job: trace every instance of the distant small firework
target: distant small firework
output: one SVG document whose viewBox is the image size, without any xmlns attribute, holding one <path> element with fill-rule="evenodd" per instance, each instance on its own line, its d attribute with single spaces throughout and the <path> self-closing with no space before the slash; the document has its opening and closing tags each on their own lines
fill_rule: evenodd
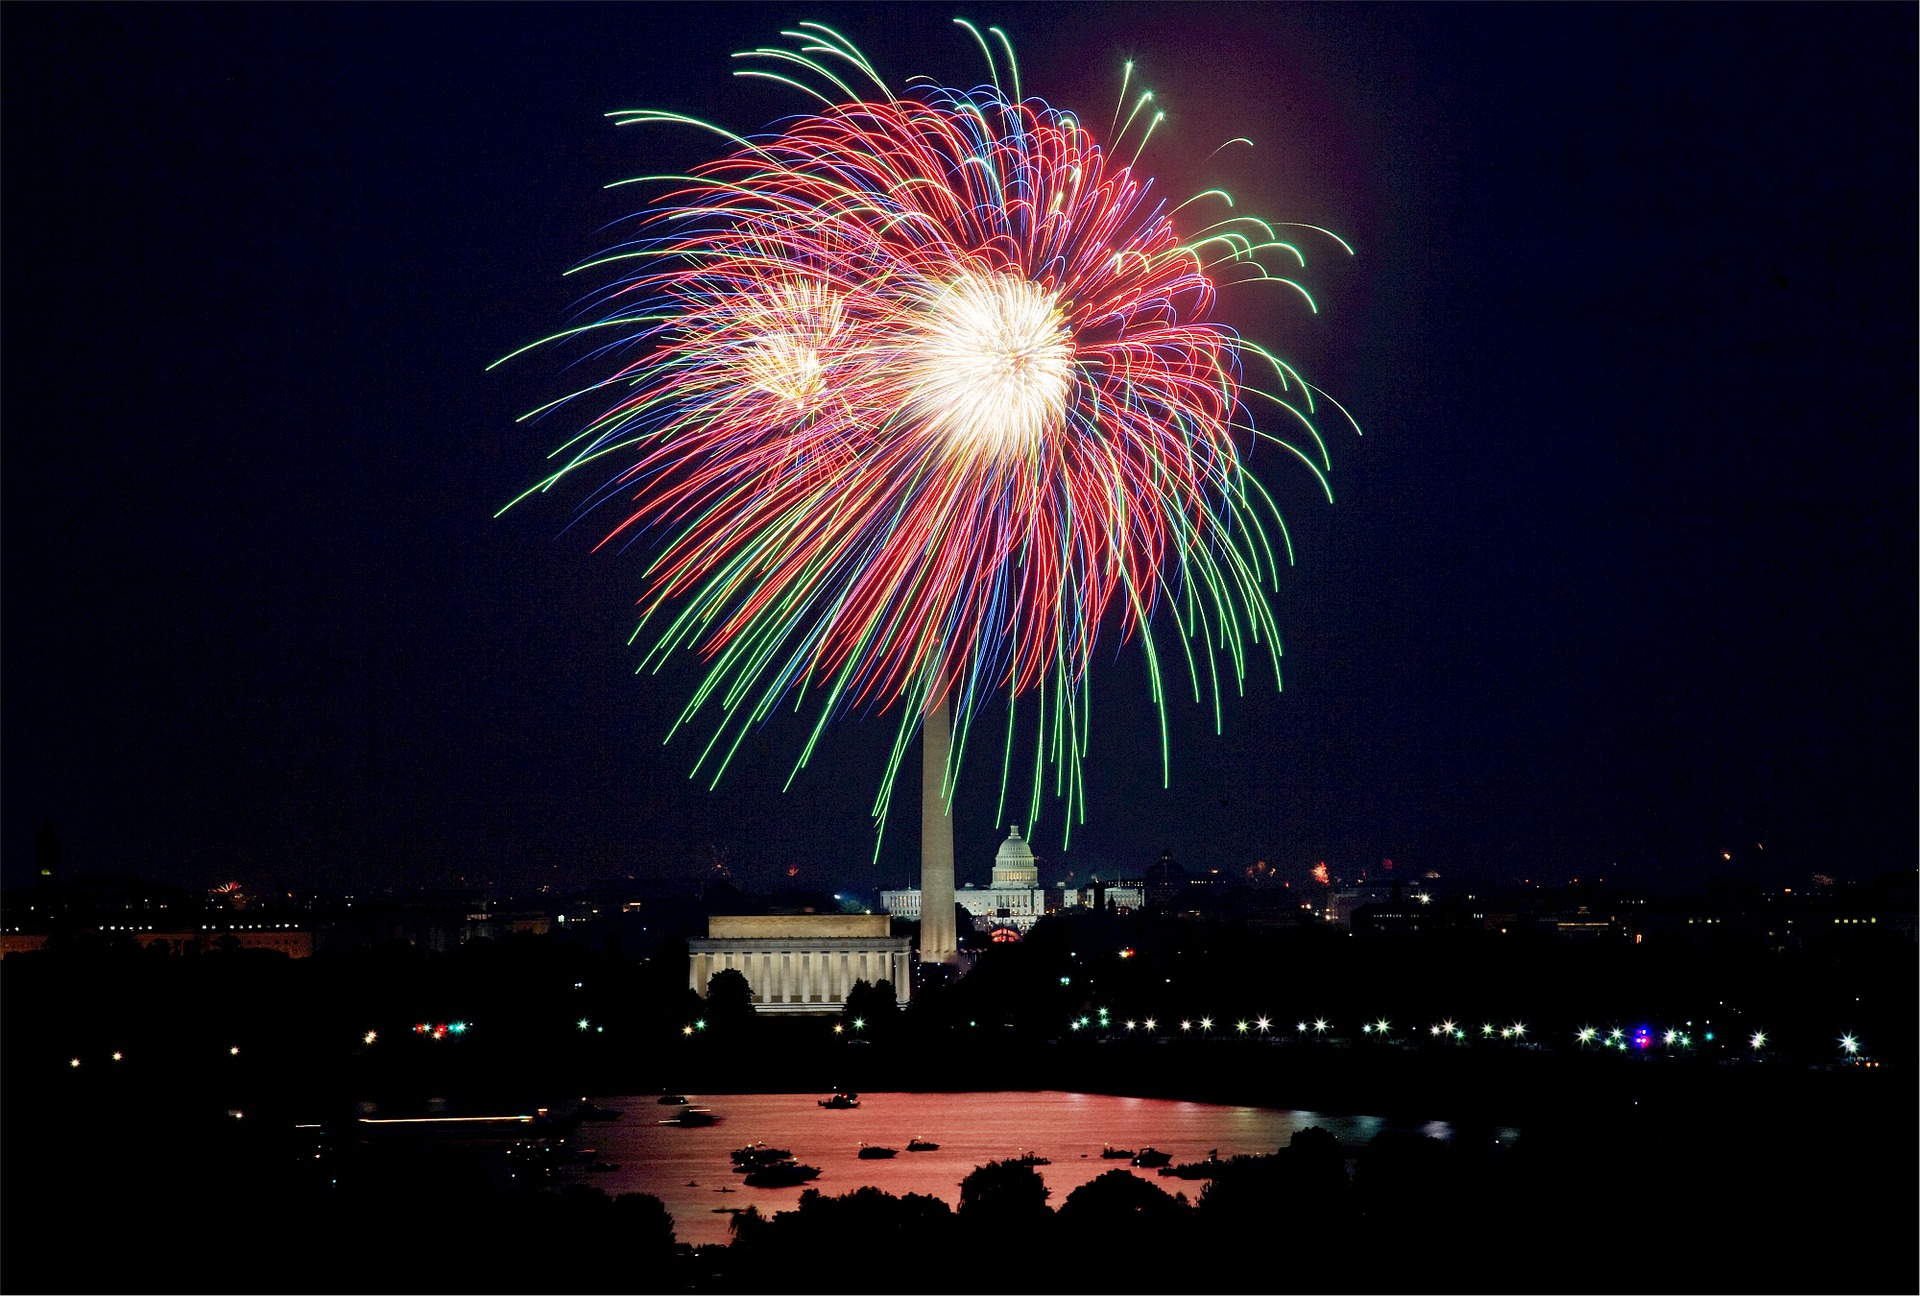
<svg viewBox="0 0 1920 1296">
<path fill-rule="evenodd" d="M 1168 775 L 1163 654 L 1151 623 L 1172 620 L 1196 702 L 1243 688 L 1251 655 L 1264 648 L 1279 683 L 1277 628 L 1266 597 L 1291 549 L 1273 499 L 1246 467 L 1241 446 L 1261 437 L 1291 450 L 1326 488 L 1327 453 L 1314 424 L 1317 392 L 1283 362 L 1212 317 L 1218 272 L 1307 292 L 1264 262 L 1305 259 L 1269 222 L 1240 214 L 1184 232 L 1174 218 L 1198 201 L 1233 206 L 1223 189 L 1169 206 L 1135 165 L 1161 114 L 1143 93 L 1126 113 L 1129 64 L 1105 149 L 1079 119 L 1022 94 L 1010 42 L 994 27 L 1010 82 L 984 36 L 961 19 L 986 54 L 994 84 L 966 91 L 921 84 L 898 96 L 844 36 L 813 22 L 784 33 L 798 48 L 758 48 L 739 75 L 773 79 L 811 94 L 822 106 L 751 139 L 670 112 L 621 111 L 616 122 L 693 125 L 724 137 L 730 151 L 685 175 L 640 177 L 662 189 L 631 238 L 576 269 L 613 275 L 583 308 L 592 319 L 541 341 L 588 340 L 602 375 L 528 418 L 582 401 L 612 402 L 555 453 L 561 465 L 527 495 L 588 468 L 608 474 L 581 507 L 620 509 L 602 545 L 651 533 L 661 546 L 647 570 L 637 637 L 652 626 L 643 671 L 688 648 L 711 668 L 673 728 L 715 703 L 721 715 L 695 765 L 717 781 L 746 735 L 779 707 L 812 704 L 816 718 L 793 772 L 805 766 L 829 720 L 850 710 L 900 712 L 898 732 L 873 809 L 883 826 L 896 774 L 925 712 L 950 704 L 955 719 L 948 796 L 974 719 L 1000 694 L 1009 700 L 1000 800 L 1015 762 L 1015 700 L 1031 694 L 1037 721 L 1029 823 L 1038 819 L 1048 766 L 1068 824 L 1084 817 L 1089 671 L 1102 630 L 1141 642 L 1160 718 L 1162 775 Z M 1255 427 L 1249 393 L 1279 409 L 1312 450 Z M 1249 357 L 1272 372 L 1271 391 L 1243 379 Z M 878 95 L 859 96 L 844 77 L 871 83 Z"/>
</svg>

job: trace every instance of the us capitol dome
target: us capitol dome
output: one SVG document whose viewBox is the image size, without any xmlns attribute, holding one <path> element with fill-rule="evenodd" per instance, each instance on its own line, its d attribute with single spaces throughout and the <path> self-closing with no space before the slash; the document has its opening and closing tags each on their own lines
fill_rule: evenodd
<svg viewBox="0 0 1920 1296">
<path fill-rule="evenodd" d="M 1062 899 L 1056 892 L 1050 905 L 1048 891 L 1039 884 L 1038 861 L 1015 824 L 996 853 L 990 885 L 983 889 L 970 884 L 955 889 L 955 900 L 973 918 L 975 929 L 989 931 L 995 940 L 1018 939 L 1052 908 L 1058 908 Z M 918 888 L 882 891 L 882 905 L 890 916 L 910 921 L 919 921 L 921 894 Z"/>
</svg>

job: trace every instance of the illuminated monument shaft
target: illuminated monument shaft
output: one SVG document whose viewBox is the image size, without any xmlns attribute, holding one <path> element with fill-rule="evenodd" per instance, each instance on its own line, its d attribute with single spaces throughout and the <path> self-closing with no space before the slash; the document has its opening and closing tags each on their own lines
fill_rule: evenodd
<svg viewBox="0 0 1920 1296">
<path fill-rule="evenodd" d="M 951 728 L 948 702 L 943 698 L 926 712 L 923 724 L 923 741 L 920 918 L 920 961 L 924 963 L 952 963 L 957 957 L 954 856 L 952 818 L 942 790 L 951 746 Z"/>
</svg>

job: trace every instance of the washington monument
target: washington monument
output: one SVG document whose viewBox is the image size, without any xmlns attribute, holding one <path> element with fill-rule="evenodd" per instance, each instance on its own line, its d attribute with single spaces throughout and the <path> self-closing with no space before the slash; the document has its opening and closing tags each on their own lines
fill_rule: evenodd
<svg viewBox="0 0 1920 1296">
<path fill-rule="evenodd" d="M 948 701 L 943 697 L 926 711 L 923 722 L 923 748 L 919 956 L 922 963 L 952 964 L 957 958 L 953 832 L 951 815 L 943 789 L 951 745 L 951 728 Z"/>
</svg>

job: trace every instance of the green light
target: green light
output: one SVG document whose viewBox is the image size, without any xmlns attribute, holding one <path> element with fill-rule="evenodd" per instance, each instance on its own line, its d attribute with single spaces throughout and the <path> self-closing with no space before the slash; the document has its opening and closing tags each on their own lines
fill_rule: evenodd
<svg viewBox="0 0 1920 1296">
<path fill-rule="evenodd" d="M 450 1024 L 449 1029 L 452 1034 L 463 1034 L 468 1028 L 466 1022 L 455 1022 Z"/>
<path fill-rule="evenodd" d="M 582 1018 L 575 1023 L 578 1029 L 585 1032 L 589 1027 L 590 1023 L 587 1019 Z"/>
<path fill-rule="evenodd" d="M 694 1025 L 697 1030 L 703 1030 L 706 1028 L 707 1024 L 704 1019 L 696 1019 Z"/>
</svg>

